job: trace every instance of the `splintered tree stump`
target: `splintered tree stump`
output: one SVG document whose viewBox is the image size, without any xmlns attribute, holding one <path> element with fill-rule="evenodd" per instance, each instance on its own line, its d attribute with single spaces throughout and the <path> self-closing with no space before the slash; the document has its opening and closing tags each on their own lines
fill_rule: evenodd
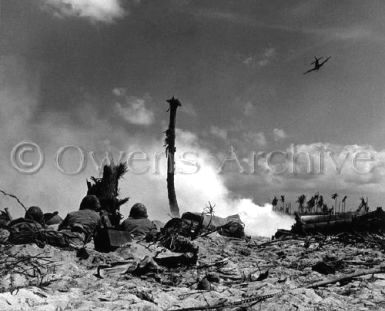
<svg viewBox="0 0 385 311">
<path fill-rule="evenodd" d="M 167 101 L 170 105 L 169 109 L 170 115 L 169 126 L 165 133 L 166 133 L 165 143 L 167 160 L 167 186 L 169 203 L 170 207 L 170 211 L 173 217 L 180 217 L 180 213 L 175 190 L 174 174 L 175 172 L 175 153 L 176 149 L 175 144 L 175 135 L 176 113 L 177 109 L 181 104 L 178 99 L 173 97 Z"/>
<path fill-rule="evenodd" d="M 128 197 L 121 199 L 118 198 L 119 194 L 119 181 L 127 171 L 127 167 L 125 163 L 120 163 L 116 165 L 112 163 L 109 165 L 105 165 L 103 170 L 103 174 L 102 178 L 91 177 L 91 181 L 87 181 L 87 186 L 88 188 L 87 195 L 93 195 L 97 196 L 101 204 L 101 208 L 108 213 L 112 226 L 117 227 L 119 224 L 121 217 L 120 210 L 120 206 L 126 203 L 129 199 Z"/>
</svg>

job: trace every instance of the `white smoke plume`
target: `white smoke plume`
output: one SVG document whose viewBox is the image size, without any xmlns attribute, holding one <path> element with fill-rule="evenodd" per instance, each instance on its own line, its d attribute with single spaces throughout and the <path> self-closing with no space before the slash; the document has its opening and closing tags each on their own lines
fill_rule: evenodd
<svg viewBox="0 0 385 311">
<path fill-rule="evenodd" d="M 91 103 L 80 105 L 79 117 L 83 127 L 76 127 L 68 117 L 47 112 L 36 122 L 34 117 L 39 111 L 39 76 L 26 70 L 22 60 L 14 58 L 4 58 L 1 63 L 0 82 L 0 129 L 3 134 L 0 144 L 1 153 L 0 168 L 3 174 L 0 183 L 0 188 L 17 195 L 27 206 L 38 205 L 45 211 L 59 211 L 62 216 L 71 211 L 78 209 L 79 202 L 86 193 L 86 178 L 99 175 L 96 168 L 101 163 L 104 156 L 103 152 L 108 151 L 118 160 L 120 148 L 127 153 L 141 151 L 145 152 L 149 158 L 148 162 L 140 162 L 134 165 L 121 182 L 121 195 L 130 197 L 130 202 L 121 209 L 126 216 L 130 206 L 136 202 L 143 202 L 148 208 L 151 218 L 167 221 L 169 212 L 165 176 L 166 161 L 162 144 L 163 134 L 147 137 L 139 131 L 129 134 L 123 126 L 113 125 L 106 119 L 101 119 L 93 109 Z M 181 212 L 190 211 L 201 212 L 209 201 L 216 205 L 215 214 L 219 216 L 226 216 L 239 213 L 246 226 L 247 234 L 271 236 L 279 228 L 289 228 L 292 219 L 274 214 L 270 205 L 258 206 L 249 199 L 232 199 L 229 191 L 225 186 L 222 176 L 218 174 L 217 165 L 210 161 L 211 156 L 209 151 L 201 146 L 197 136 L 189 131 L 177 129 L 177 155 L 185 155 L 184 160 L 177 160 L 176 190 Z M 34 174 L 21 174 L 12 167 L 9 157 L 12 147 L 22 141 L 32 141 L 38 144 L 45 154 L 45 161 L 41 170 Z M 55 161 L 55 155 L 58 149 L 67 145 L 79 146 L 83 149 L 87 162 L 83 171 L 75 175 L 66 175 L 59 170 Z M 71 172 L 77 169 L 79 161 L 79 153 L 77 149 L 68 149 L 60 166 L 67 171 Z M 0 197 L 0 209 L 9 206 L 14 217 L 23 216 L 23 210 L 11 199 Z M 135 174 L 146 164 L 150 169 L 144 174 Z M 34 161 L 33 157 L 23 160 Z M 95 152 L 93 157 L 91 151 Z"/>
</svg>

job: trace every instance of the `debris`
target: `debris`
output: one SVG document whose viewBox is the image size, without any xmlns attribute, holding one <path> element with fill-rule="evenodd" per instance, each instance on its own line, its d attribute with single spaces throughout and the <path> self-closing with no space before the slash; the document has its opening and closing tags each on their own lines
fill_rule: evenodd
<svg viewBox="0 0 385 311">
<path fill-rule="evenodd" d="M 226 224 L 222 226 L 217 230 L 219 234 L 229 237 L 242 238 L 246 237 L 245 236 L 244 229 L 244 225 L 241 224 L 235 221 L 231 221 Z"/>
<path fill-rule="evenodd" d="M 327 275 L 328 274 L 334 274 L 336 271 L 335 267 L 332 265 L 323 261 L 319 261 L 321 262 L 317 262 L 312 268 L 312 270 L 317 272 L 321 274 Z"/>
<path fill-rule="evenodd" d="M 166 236 L 162 237 L 159 244 L 173 252 L 181 253 L 184 252 L 189 252 L 197 254 L 199 250 L 199 247 L 192 242 L 192 241 L 185 237 L 181 236 L 176 233 Z"/>
<path fill-rule="evenodd" d="M 21 283 L 26 286 L 31 285 L 36 285 L 38 286 L 44 282 L 45 278 L 48 274 L 50 269 L 54 264 L 54 260 L 50 257 L 42 253 L 29 254 L 22 252 L 20 247 L 15 248 L 11 245 L 0 246 L 1 253 L 2 255 L 0 261 L 0 275 L 3 282 L 10 278 L 10 290 L 13 287 L 12 280 L 17 275 L 22 277 Z"/>
<path fill-rule="evenodd" d="M 0 244 L 5 244 L 7 242 L 10 235 L 10 234 L 9 230 L 3 229 L 0 228 Z"/>
<path fill-rule="evenodd" d="M 131 273 L 136 276 L 140 276 L 149 273 L 157 273 L 160 269 L 156 262 L 155 263 L 154 259 L 149 256 L 145 256 L 143 259 L 136 267 Z"/>
<path fill-rule="evenodd" d="M 374 211 L 362 215 L 355 212 L 348 212 L 339 214 L 304 216 L 296 215 L 296 222 L 291 229 L 292 233 L 306 235 L 306 234 L 323 233 L 329 234 L 343 232 L 351 232 L 355 231 L 368 232 L 375 232 L 381 230 L 385 227 L 385 213 L 380 206 Z"/>
<path fill-rule="evenodd" d="M 173 219 L 169 220 L 161 230 L 162 236 L 165 237 L 173 235 L 180 235 L 186 237 L 193 238 L 197 236 L 199 234 L 195 230 L 196 227 L 194 223 L 188 219 L 176 218 L 171 218 Z"/>
<path fill-rule="evenodd" d="M 240 249 L 239 253 L 241 254 L 239 255 L 246 256 L 250 256 L 251 254 L 251 250 L 248 248 L 243 248 L 241 249 Z"/>
<path fill-rule="evenodd" d="M 211 289 L 211 285 L 209 280 L 205 277 L 203 279 L 198 282 L 197 289 L 200 290 L 209 290 Z"/>
<path fill-rule="evenodd" d="M 218 283 L 220 282 L 220 278 L 218 273 L 213 272 L 209 272 L 211 273 L 206 274 L 206 278 L 209 282 L 214 283 Z"/>
<path fill-rule="evenodd" d="M 11 215 L 8 209 L 9 208 L 4 208 L 4 211 L 0 210 L 0 228 L 6 228 L 9 223 L 12 219 Z"/>
<path fill-rule="evenodd" d="M 269 273 L 269 270 L 265 270 L 267 271 L 261 273 L 257 278 L 256 281 L 260 281 L 264 280 L 268 277 Z"/>
<path fill-rule="evenodd" d="M 26 207 L 20 200 L 16 195 L 9 193 L 5 192 L 5 191 L 0 189 L 0 193 L 1 193 L 5 196 L 7 196 L 15 199 L 20 206 L 26 211 L 27 211 L 27 208 Z"/>
<path fill-rule="evenodd" d="M 84 260 L 88 259 L 90 255 L 89 254 L 85 248 L 80 248 L 82 249 L 77 250 L 77 252 L 76 256 L 80 259 Z"/>
<path fill-rule="evenodd" d="M 153 258 L 156 263 L 162 266 L 164 266 L 168 268 L 174 268 L 180 266 L 192 266 L 196 264 L 198 259 L 198 257 L 197 253 L 187 252 L 180 255 L 171 256 L 163 257 L 155 257 Z"/>
<path fill-rule="evenodd" d="M 172 309 L 169 311 L 184 311 L 205 310 L 216 310 L 225 308 L 238 307 L 242 306 L 246 304 L 251 304 L 251 303 L 255 304 L 280 294 L 281 293 L 273 293 L 275 294 L 271 294 L 259 296 L 255 296 L 245 299 L 237 301 L 229 302 L 221 302 L 217 304 L 213 305 L 209 305 L 197 307 L 184 308 L 178 309 Z"/>
<path fill-rule="evenodd" d="M 105 253 L 96 252 L 91 246 L 86 249 L 90 259 L 79 260 L 75 253 L 46 245 L 42 250 L 33 245 L 9 246 L 13 249 L 26 249 L 60 263 L 54 266 L 56 273 L 44 276 L 44 293 L 48 298 L 38 296 L 39 301 L 50 306 L 62 306 L 63 296 L 70 300 L 74 309 L 89 309 L 106 308 L 111 304 L 121 307 L 129 304 L 139 308 L 147 306 L 161 310 L 170 310 L 192 308 L 207 310 L 251 308 L 251 304 L 260 302 L 259 298 L 267 293 L 273 292 L 278 294 L 263 302 L 262 310 L 270 310 L 290 308 L 295 304 L 300 309 L 319 309 L 326 305 L 330 309 L 343 309 L 358 310 L 370 307 L 370 303 L 382 306 L 385 271 L 377 273 L 373 279 L 355 277 L 346 279 L 352 272 L 362 271 L 370 277 L 372 272 L 371 266 L 377 269 L 384 259 L 383 251 L 369 248 L 364 244 L 366 239 L 381 239 L 382 235 L 360 233 L 357 237 L 358 242 L 354 244 L 353 233 L 326 237 L 324 248 L 316 247 L 318 241 L 323 241 L 325 237 L 316 235 L 304 238 L 276 241 L 259 249 L 250 248 L 250 256 L 240 255 L 240 251 L 249 245 L 244 240 L 230 239 L 216 234 L 207 239 L 198 238 L 194 242 L 199 248 L 199 265 L 160 266 L 152 257 L 160 250 L 160 246 L 138 243 L 130 243 L 130 247 L 118 248 L 115 252 Z M 336 275 L 322 280 L 322 276 L 311 269 L 319 261 L 333 264 L 341 262 L 341 266 L 336 265 Z M 19 289 L 18 302 L 6 293 L 0 294 L 0 309 L 8 310 L 10 305 L 3 299 L 7 298 L 15 310 L 21 310 L 24 289 Z M 24 287 L 28 284 L 40 284 L 34 276 L 27 281 L 23 280 L 10 282 L 7 276 L 2 282 L 4 289 Z M 166 251 L 158 255 L 159 258 L 175 257 L 182 255 Z M 263 244 L 266 238 L 254 238 L 254 243 Z M 308 240 L 312 243 L 308 249 L 304 249 L 303 244 Z M 330 284 L 316 286 L 318 282 L 328 283 L 332 280 L 336 285 Z M 198 281 L 202 281 L 198 288 L 210 288 L 207 290 L 197 290 Z M 345 237 L 353 243 L 345 246 Z M 312 285 L 319 290 L 313 290 Z"/>
<path fill-rule="evenodd" d="M 341 270 L 344 266 L 343 261 L 329 256 L 325 256 L 324 260 L 317 262 L 314 266 L 313 264 L 312 270 L 324 275 L 331 274 L 335 274 L 337 270 Z"/>
<path fill-rule="evenodd" d="M 212 267 L 221 267 L 227 264 L 229 260 L 228 258 L 223 258 L 225 259 L 222 259 L 210 264 L 203 264 L 197 267 L 197 269 L 200 269 Z"/>
<path fill-rule="evenodd" d="M 95 244 L 96 249 L 101 252 L 108 252 L 116 250 L 118 248 L 123 246 L 128 243 L 132 241 L 132 237 L 130 233 L 126 231 L 119 230 L 107 228 L 104 228 L 97 231 L 94 238 Z"/>
<path fill-rule="evenodd" d="M 153 297 L 147 292 L 142 291 L 138 291 L 134 294 L 140 299 L 143 300 L 156 304 L 156 302 L 155 302 Z"/>
<path fill-rule="evenodd" d="M 350 274 L 339 277 L 329 280 L 322 281 L 311 284 L 306 287 L 309 288 L 316 288 L 325 286 L 331 284 L 338 283 L 336 282 L 344 283 L 352 281 L 352 279 L 358 277 L 366 275 L 370 275 L 382 273 L 385 273 L 385 266 L 381 266 L 376 268 L 368 270 L 365 270 Z"/>
</svg>

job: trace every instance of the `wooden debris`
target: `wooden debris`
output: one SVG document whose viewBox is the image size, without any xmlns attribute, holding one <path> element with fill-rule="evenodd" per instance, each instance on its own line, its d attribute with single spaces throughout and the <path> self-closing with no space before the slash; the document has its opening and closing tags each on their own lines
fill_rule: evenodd
<svg viewBox="0 0 385 311">
<path fill-rule="evenodd" d="M 176 309 L 170 309 L 173 311 L 185 311 L 206 310 L 216 310 L 225 308 L 229 308 L 238 307 L 248 304 L 255 304 L 262 301 L 280 294 L 281 292 L 277 293 L 276 293 L 259 296 L 253 296 L 249 298 L 241 300 L 230 302 L 221 302 L 217 304 L 213 305 L 209 305 L 197 307 L 193 307 Z"/>
<path fill-rule="evenodd" d="M 385 266 L 380 266 L 380 267 L 372 269 L 360 271 L 355 273 L 350 274 L 328 280 L 317 282 L 309 285 L 305 288 L 316 288 L 325 286 L 331 284 L 336 284 L 334 283 L 340 282 L 344 283 L 349 282 L 354 278 L 361 276 L 368 275 L 376 274 L 385 272 Z"/>
<path fill-rule="evenodd" d="M 9 193 L 5 192 L 5 191 L 0 189 L 0 193 L 1 193 L 5 196 L 7 196 L 15 199 L 22 208 L 26 211 L 27 211 L 27 208 L 26 207 L 20 200 L 16 195 Z"/>
</svg>

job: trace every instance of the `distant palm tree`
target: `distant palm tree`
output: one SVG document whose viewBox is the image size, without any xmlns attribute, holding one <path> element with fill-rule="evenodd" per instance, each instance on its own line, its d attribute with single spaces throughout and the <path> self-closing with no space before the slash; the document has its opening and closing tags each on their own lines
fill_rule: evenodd
<svg viewBox="0 0 385 311">
<path fill-rule="evenodd" d="M 283 212 L 285 205 L 285 196 L 283 195 L 281 195 L 281 198 L 282 208 L 281 208 Z"/>
<path fill-rule="evenodd" d="M 347 196 L 345 195 L 342 200 L 341 203 L 342 201 L 342 211 L 345 212 L 346 210 L 346 202 Z"/>
<path fill-rule="evenodd" d="M 334 209 L 334 213 L 338 212 L 337 211 L 337 203 L 338 195 L 339 194 L 335 193 L 330 197 L 335 201 Z"/>
<path fill-rule="evenodd" d="M 368 202 L 368 198 L 366 196 L 366 202 L 364 198 L 365 197 L 362 197 L 360 198 L 361 202 L 357 210 L 358 214 L 360 212 L 362 208 L 363 208 L 365 212 L 368 212 L 369 210 Z"/>
<path fill-rule="evenodd" d="M 276 209 L 278 203 L 278 200 L 276 196 L 275 195 L 272 201 L 273 210 L 277 210 Z"/>
<path fill-rule="evenodd" d="M 316 197 L 314 196 L 308 201 L 307 202 L 307 208 L 310 213 L 314 211 L 313 210 L 316 204 Z"/>
<path fill-rule="evenodd" d="M 317 205 L 316 203 L 317 210 L 320 210 L 318 211 L 323 212 L 323 209 L 324 203 L 322 194 L 321 196 L 320 194 L 317 200 Z"/>
<path fill-rule="evenodd" d="M 302 195 L 298 197 L 296 202 L 298 203 L 298 208 L 301 214 L 302 213 L 304 212 L 304 205 L 306 198 L 306 197 L 303 193 Z"/>
</svg>

